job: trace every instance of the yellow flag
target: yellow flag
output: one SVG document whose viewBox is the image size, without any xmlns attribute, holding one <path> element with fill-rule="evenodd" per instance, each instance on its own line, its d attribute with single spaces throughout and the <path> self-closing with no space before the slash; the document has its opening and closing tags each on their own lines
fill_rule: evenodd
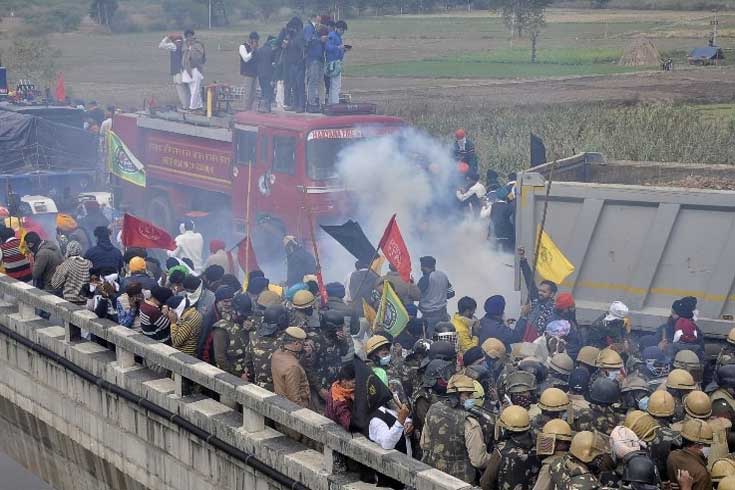
<svg viewBox="0 0 735 490">
<path fill-rule="evenodd" d="M 382 269 L 384 264 L 386 260 L 385 257 L 381 254 L 374 260 L 370 267 L 370 269 L 374 272 L 379 276 L 382 276 Z"/>
<path fill-rule="evenodd" d="M 365 318 L 372 327 L 373 322 L 374 323 L 377 313 L 374 308 L 365 301 L 365 299 L 362 299 L 363 310 L 363 314 Z"/>
<path fill-rule="evenodd" d="M 556 245 L 545 231 L 541 233 L 538 254 L 538 259 L 536 269 L 540 276 L 557 284 L 561 284 L 575 269 L 574 265 L 570 262 Z"/>
</svg>

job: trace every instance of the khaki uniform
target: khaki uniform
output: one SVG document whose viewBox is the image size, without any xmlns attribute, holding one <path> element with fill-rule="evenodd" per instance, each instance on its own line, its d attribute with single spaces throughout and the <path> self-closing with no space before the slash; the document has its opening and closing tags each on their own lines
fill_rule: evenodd
<svg viewBox="0 0 735 490">
<path fill-rule="evenodd" d="M 282 349 L 278 349 L 271 357 L 271 368 L 275 393 L 284 397 L 304 408 L 312 409 L 309 386 L 305 371 L 299 363 L 298 359 L 291 353 Z"/>
<path fill-rule="evenodd" d="M 684 470 L 688 471 L 693 480 L 692 490 L 713 490 L 711 478 L 706 466 L 706 462 L 704 458 L 685 449 L 680 449 L 672 452 L 669 456 L 667 462 L 667 473 L 669 481 L 673 482 L 677 482 L 677 470 Z"/>
<path fill-rule="evenodd" d="M 708 420 L 708 425 L 712 428 L 714 439 L 711 447 L 707 465 L 710 470 L 717 459 L 729 456 L 728 434 L 732 427 L 732 423 L 728 420 L 724 418 L 712 418 Z"/>
<path fill-rule="evenodd" d="M 550 468 L 549 473 L 552 490 L 595 490 L 601 487 L 599 480 L 593 475 L 585 464 L 568 454 L 553 463 Z"/>
<path fill-rule="evenodd" d="M 420 446 L 423 452 L 422 461 L 453 476 L 469 483 L 475 482 L 477 473 L 476 468 L 484 468 L 491 458 L 487 451 L 480 425 L 477 420 L 462 409 L 452 407 L 446 402 L 439 402 L 432 405 L 426 416 L 425 426 L 421 435 Z"/>
</svg>

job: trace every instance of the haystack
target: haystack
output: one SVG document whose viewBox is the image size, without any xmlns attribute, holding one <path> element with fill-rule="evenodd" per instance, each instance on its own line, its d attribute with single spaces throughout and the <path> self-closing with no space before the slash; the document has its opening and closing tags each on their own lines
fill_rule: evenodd
<svg viewBox="0 0 735 490">
<path fill-rule="evenodd" d="M 624 52 L 618 63 L 620 66 L 641 66 L 658 65 L 660 62 L 660 55 L 656 47 L 648 38 L 643 37 L 639 37 L 634 39 Z"/>
</svg>

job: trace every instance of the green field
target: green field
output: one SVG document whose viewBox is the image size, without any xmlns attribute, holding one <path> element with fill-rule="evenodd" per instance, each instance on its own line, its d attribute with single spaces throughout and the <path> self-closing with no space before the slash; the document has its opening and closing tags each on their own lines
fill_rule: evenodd
<svg viewBox="0 0 735 490">
<path fill-rule="evenodd" d="M 530 51 L 526 48 L 514 48 L 512 49 L 501 49 L 440 58 L 355 66 L 348 67 L 348 74 L 356 76 L 405 77 L 460 78 L 529 78 L 584 75 L 601 75 L 637 71 L 658 68 L 655 66 L 629 67 L 616 65 L 623 52 L 622 49 L 588 48 L 552 48 L 538 51 L 536 63 L 530 63 Z"/>
</svg>

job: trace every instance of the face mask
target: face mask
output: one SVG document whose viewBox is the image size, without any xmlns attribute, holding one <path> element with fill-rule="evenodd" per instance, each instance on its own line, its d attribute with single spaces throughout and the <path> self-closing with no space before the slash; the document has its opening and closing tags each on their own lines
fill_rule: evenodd
<svg viewBox="0 0 735 490">
<path fill-rule="evenodd" d="M 383 366 L 388 366 L 391 360 L 391 356 L 390 355 L 386 355 L 386 356 L 380 358 L 380 365 Z"/>
<path fill-rule="evenodd" d="M 528 409 L 531 405 L 533 401 L 532 397 L 528 395 L 524 394 L 512 394 L 511 399 L 513 404 L 521 406 L 524 408 Z"/>
<path fill-rule="evenodd" d="M 638 408 L 643 411 L 646 412 L 648 407 L 649 399 L 648 395 L 638 401 Z"/>
<path fill-rule="evenodd" d="M 475 407 L 476 401 L 473 397 L 468 399 L 464 400 L 463 405 L 465 410 L 470 410 Z"/>
<path fill-rule="evenodd" d="M 619 373 L 617 371 L 607 372 L 607 378 L 614 381 L 617 380 L 618 376 Z"/>
<path fill-rule="evenodd" d="M 709 457 L 710 452 L 711 448 L 708 446 L 701 448 L 701 450 L 702 454 L 705 459 L 708 459 Z"/>
</svg>

